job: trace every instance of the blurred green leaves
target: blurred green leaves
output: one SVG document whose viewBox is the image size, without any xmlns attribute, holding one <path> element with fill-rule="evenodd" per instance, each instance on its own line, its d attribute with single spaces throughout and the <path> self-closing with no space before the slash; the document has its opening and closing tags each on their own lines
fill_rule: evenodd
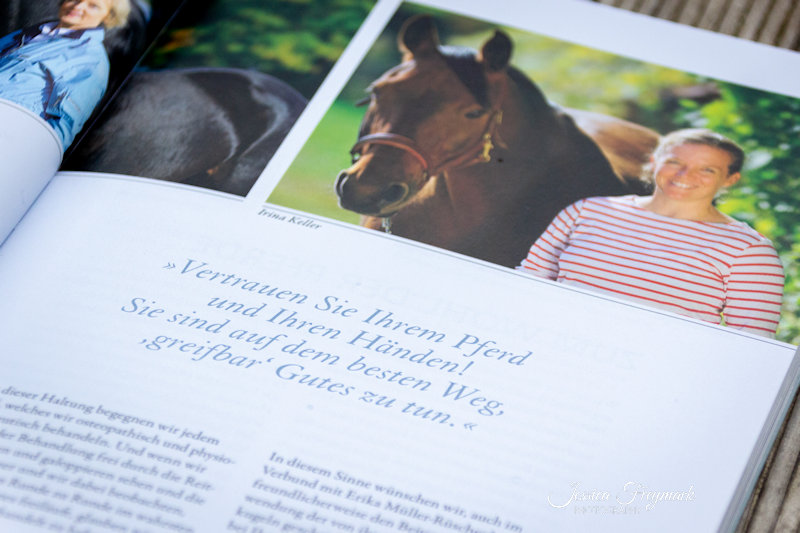
<svg viewBox="0 0 800 533">
<path fill-rule="evenodd" d="M 689 126 L 706 127 L 728 136 L 739 143 L 748 155 L 743 179 L 722 198 L 719 204 L 720 209 L 734 217 L 748 222 L 757 230 L 772 240 L 779 252 L 787 274 L 784 295 L 784 309 L 779 335 L 780 339 L 796 344 L 800 344 L 800 134 L 800 101 L 795 98 L 731 84 L 719 82 L 721 98 L 685 114 L 680 118 Z"/>
<path fill-rule="evenodd" d="M 800 99 L 729 83 L 658 66 L 563 42 L 510 30 L 515 42 L 514 63 L 531 76 L 550 99 L 565 106 L 596 111 L 624 118 L 664 133 L 684 127 L 705 127 L 726 135 L 741 145 L 748 155 L 742 180 L 719 200 L 718 207 L 724 212 L 751 225 L 775 244 L 786 270 L 783 313 L 777 336 L 781 340 L 800 345 Z"/>
<path fill-rule="evenodd" d="M 149 57 L 146 66 L 150 68 L 169 68 L 202 66 L 253 69 L 272 75 L 290 84 L 309 99 L 340 55 L 374 4 L 374 0 L 219 0 L 211 2 L 205 11 L 195 6 L 195 11 L 187 13 L 165 37 Z"/>
</svg>

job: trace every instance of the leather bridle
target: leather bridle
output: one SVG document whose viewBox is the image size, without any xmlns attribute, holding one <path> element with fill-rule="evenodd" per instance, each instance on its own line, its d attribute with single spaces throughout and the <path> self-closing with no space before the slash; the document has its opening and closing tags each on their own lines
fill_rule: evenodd
<svg viewBox="0 0 800 533">
<path fill-rule="evenodd" d="M 373 144 L 389 146 L 403 150 L 416 159 L 422 167 L 424 179 L 452 170 L 466 167 L 479 163 L 485 163 L 491 161 L 491 152 L 495 145 L 493 141 L 496 137 L 497 129 L 502 121 L 502 110 L 497 107 L 492 110 L 485 128 L 478 139 L 459 153 L 437 164 L 433 163 L 429 155 L 411 138 L 391 132 L 383 132 L 365 135 L 359 138 L 350 150 L 351 156 L 360 155 L 360 151 L 366 144 Z"/>
<path fill-rule="evenodd" d="M 491 109 L 488 121 L 480 136 L 471 144 L 459 153 L 437 164 L 433 163 L 430 157 L 419 145 L 414 139 L 398 134 L 390 132 L 382 132 L 364 135 L 360 137 L 351 149 L 350 153 L 354 160 L 361 154 L 361 149 L 366 145 L 371 144 L 389 146 L 405 151 L 420 163 L 422 168 L 424 181 L 442 173 L 480 163 L 488 163 L 491 159 L 491 152 L 495 146 L 495 142 L 502 146 L 502 142 L 498 137 L 497 131 L 502 122 L 503 116 L 501 106 L 505 90 L 503 90 L 495 105 Z M 385 233 L 391 233 L 391 217 L 382 217 L 381 227 Z"/>
</svg>

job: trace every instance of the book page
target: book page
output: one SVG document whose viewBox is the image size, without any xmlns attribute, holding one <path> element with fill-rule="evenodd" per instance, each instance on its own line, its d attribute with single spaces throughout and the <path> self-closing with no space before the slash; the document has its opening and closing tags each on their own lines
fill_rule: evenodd
<svg viewBox="0 0 800 533">
<path fill-rule="evenodd" d="M 84 0 L 48 0 L 29 4 L 13 1 L 4 6 L 4 19 L 0 22 L 0 158 L 3 162 L 0 177 L 0 243 L 4 240 L 58 169 L 64 153 L 69 154 L 73 145 L 91 128 L 94 116 L 108 103 L 147 47 L 179 7 L 178 0 L 102 0 L 90 4 Z"/>
<path fill-rule="evenodd" d="M 25 108 L 8 101 L 0 100 L 0 121 L 4 126 L 0 133 L 0 157 L 5 167 L 0 175 L 0 243 L 5 239 L 56 171 L 61 161 L 62 150 L 60 141 L 48 124 Z"/>
<path fill-rule="evenodd" d="M 110 527 L 114 525 L 206 531 L 266 529 L 432 531 L 469 527 L 478 531 L 590 528 L 629 531 L 718 527 L 793 361 L 794 347 L 574 291 L 515 273 L 322 221 L 287 214 L 286 220 L 239 210 L 240 203 L 207 194 L 125 180 L 103 180 L 77 175 L 56 180 L 37 203 L 63 230 L 45 232 L 29 217 L 3 248 L 2 278 L 15 280 L 2 304 L 7 365 L 3 385 L 4 520 L 10 525 Z M 135 196 L 147 209 L 109 199 Z M 23 245 L 34 234 L 41 247 Z"/>
<path fill-rule="evenodd" d="M 401 62 L 396 36 L 407 18 L 423 12 L 445 27 L 440 38 L 479 49 L 500 29 L 519 43 L 535 33 L 540 39 L 529 46 L 553 62 L 553 48 L 564 48 L 564 57 L 592 57 L 592 45 L 609 56 L 590 60 L 608 67 L 641 42 L 717 43 L 715 37 L 577 2 L 532 3 L 513 17 L 481 2 L 427 5 L 378 2 L 262 171 L 248 177 L 249 185 L 241 191 L 155 176 L 66 172 L 58 174 L 0 250 L 4 372 L 0 382 L 0 525 L 15 531 L 476 531 L 631 531 L 732 530 L 741 512 L 799 383 L 792 314 L 783 312 L 776 339 L 602 293 L 530 276 L 502 262 L 446 244 L 360 225 L 356 210 L 336 204 L 340 171 L 352 163 L 349 155 L 365 111 L 340 101 L 370 86 L 387 61 Z M 636 47 L 638 63 L 648 58 L 685 73 L 657 71 L 662 78 L 687 83 L 695 71 L 738 85 L 752 76 L 720 70 L 712 46 L 692 55 L 694 66 L 658 55 L 655 48 Z M 774 105 L 792 101 L 800 92 L 761 77 L 756 92 L 772 88 Z M 775 53 L 732 40 L 757 68 Z M 628 37 L 585 32 L 588 23 L 630 28 Z M 421 159 L 401 147 L 403 165 L 418 170 Z M 486 121 L 473 105 L 459 111 L 466 120 Z M 539 55 L 521 53 L 513 61 L 531 62 Z M 318 184 L 302 177 L 318 173 Z"/>
</svg>

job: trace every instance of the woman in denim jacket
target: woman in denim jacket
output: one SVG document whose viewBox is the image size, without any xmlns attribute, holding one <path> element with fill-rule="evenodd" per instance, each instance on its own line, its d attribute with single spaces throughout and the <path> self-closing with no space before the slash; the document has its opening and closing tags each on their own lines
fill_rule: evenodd
<svg viewBox="0 0 800 533">
<path fill-rule="evenodd" d="M 14 32 L 0 39 L 0 97 L 15 103 L 33 112 L 50 124 L 61 140 L 62 151 L 68 147 L 103 96 L 108 83 L 109 61 L 103 42 L 106 29 L 124 25 L 130 11 L 129 0 L 63 0 L 59 10 L 59 20 L 38 25 Z"/>
</svg>

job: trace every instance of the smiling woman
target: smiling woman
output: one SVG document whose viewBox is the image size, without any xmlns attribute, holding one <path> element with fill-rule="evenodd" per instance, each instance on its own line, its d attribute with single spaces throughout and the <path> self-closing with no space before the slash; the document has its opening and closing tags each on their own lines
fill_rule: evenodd
<svg viewBox="0 0 800 533">
<path fill-rule="evenodd" d="M 111 4 L 110 0 L 67 0 L 61 4 L 59 12 L 59 23 L 57 27 L 75 30 L 94 28 L 99 27 L 109 14 L 111 8 Z"/>
<path fill-rule="evenodd" d="M 688 316 L 772 337 L 778 325 L 784 281 L 782 266 L 770 241 L 745 224 L 722 213 L 712 204 L 716 194 L 739 181 L 744 152 L 732 141 L 709 130 L 691 129 L 674 132 L 663 138 L 645 171 L 652 175 L 654 190 L 651 196 L 596 197 L 578 201 L 562 211 L 533 245 L 518 269 L 527 273 L 650 305 Z"/>
<path fill-rule="evenodd" d="M 665 216 L 687 220 L 727 223 L 733 220 L 715 208 L 713 201 L 721 190 L 738 183 L 745 153 L 737 144 L 722 136 L 703 129 L 678 130 L 665 137 L 651 157 L 651 161 L 645 169 L 654 184 L 654 194 L 643 200 L 640 205 L 646 209 Z"/>
<path fill-rule="evenodd" d="M 63 150 L 69 146 L 104 94 L 108 83 L 109 62 L 103 42 L 106 29 L 125 25 L 130 11 L 129 0 L 64 0 L 59 9 L 59 20 L 45 23 L 17 31 L 0 38 L 0 97 L 31 111 L 46 121 L 58 135 Z"/>
</svg>

